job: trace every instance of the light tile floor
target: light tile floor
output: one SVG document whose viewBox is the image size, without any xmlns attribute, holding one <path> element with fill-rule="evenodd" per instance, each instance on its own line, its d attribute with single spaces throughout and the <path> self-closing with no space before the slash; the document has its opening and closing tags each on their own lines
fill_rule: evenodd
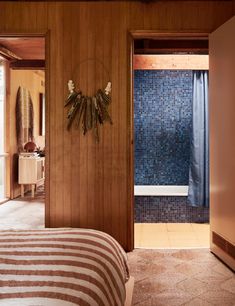
<svg viewBox="0 0 235 306">
<path fill-rule="evenodd" d="M 210 235 L 209 224 L 183 223 L 135 223 L 135 248 L 199 248 L 208 248 L 209 246 Z"/>
</svg>

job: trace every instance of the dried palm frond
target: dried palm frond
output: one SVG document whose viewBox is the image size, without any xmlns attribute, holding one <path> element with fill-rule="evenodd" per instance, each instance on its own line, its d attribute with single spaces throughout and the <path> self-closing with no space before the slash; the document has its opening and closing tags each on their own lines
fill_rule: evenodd
<svg viewBox="0 0 235 306">
<path fill-rule="evenodd" d="M 83 96 L 81 91 L 75 91 L 75 85 L 71 79 L 68 83 L 68 88 L 70 93 L 68 97 L 65 102 L 65 107 L 72 103 L 72 105 L 69 110 L 67 114 L 68 121 L 67 128 L 70 129 L 75 118 L 76 120 L 78 128 L 82 120 L 82 127 L 84 136 L 89 130 L 93 129 L 96 141 L 99 141 L 98 127 L 98 123 L 103 124 L 106 120 L 112 125 L 112 121 L 108 111 L 108 107 L 111 102 L 111 82 L 109 82 L 104 90 L 99 89 L 95 95 L 91 97 Z"/>
</svg>

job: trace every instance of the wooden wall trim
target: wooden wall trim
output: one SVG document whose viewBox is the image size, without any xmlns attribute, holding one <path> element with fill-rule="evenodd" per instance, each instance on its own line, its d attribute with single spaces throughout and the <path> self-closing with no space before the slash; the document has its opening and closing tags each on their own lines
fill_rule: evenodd
<svg viewBox="0 0 235 306">
<path fill-rule="evenodd" d="M 235 271 L 235 260 L 225 252 L 219 247 L 215 244 L 211 242 L 210 245 L 210 251 L 221 260 L 231 269 L 234 271 Z"/>
<path fill-rule="evenodd" d="M 10 73 L 9 62 L 4 60 L 3 63 L 5 67 L 5 78 L 6 76 L 5 83 L 6 87 L 5 96 L 5 120 L 6 118 L 5 125 L 5 151 L 9 154 L 10 150 L 10 141 L 9 137 L 6 137 L 6 136 L 10 134 Z M 7 198 L 11 198 L 11 188 L 12 184 L 11 179 L 11 162 L 10 157 L 8 154 L 8 158 L 6 160 L 6 196 Z"/>
<path fill-rule="evenodd" d="M 24 70 L 44 70 L 45 68 L 45 60 L 18 60 L 16 61 L 11 61 L 10 63 L 10 67 L 11 69 Z"/>
<path fill-rule="evenodd" d="M 50 138 L 51 133 L 50 132 L 50 117 L 51 119 L 50 112 L 50 92 L 51 88 L 50 83 L 50 68 L 51 56 L 50 51 L 51 35 L 51 31 L 47 30 L 44 35 L 45 39 L 45 114 L 45 121 L 46 119 L 45 126 L 45 227 L 50 227 L 50 212 L 51 208 L 50 204 L 50 197 L 51 195 L 50 190 L 51 190 L 50 186 L 51 182 L 50 169 L 50 155 L 51 151 L 50 146 L 51 143 Z"/>
<path fill-rule="evenodd" d="M 208 40 L 209 33 L 208 30 L 199 30 L 201 31 L 195 30 L 188 30 L 187 29 L 183 30 L 171 31 L 165 32 L 161 30 L 131 30 L 129 31 L 131 35 L 134 39 L 160 39 L 167 40 L 172 39 L 177 40 L 175 39 L 184 40 L 188 40 L 186 39 L 193 40 L 204 40 L 202 39 Z"/>
<path fill-rule="evenodd" d="M 183 55 L 165 54 L 163 55 L 134 55 L 134 64 L 133 66 L 134 70 L 209 70 L 209 55 Z"/>
<path fill-rule="evenodd" d="M 127 54 L 128 58 L 127 80 L 127 101 L 130 100 L 129 104 L 128 121 L 129 131 L 127 141 L 127 148 L 131 148 L 130 149 L 128 164 L 129 169 L 128 178 L 129 183 L 127 189 L 129 191 L 128 195 L 128 199 L 130 203 L 128 210 L 128 219 L 127 223 L 128 233 L 128 251 L 132 251 L 134 248 L 134 115 L 133 117 L 134 111 L 134 98 L 133 100 L 134 95 L 133 72 L 133 65 L 134 45 L 134 41 L 132 36 L 130 32 L 127 35 L 128 47 L 127 45 L 128 50 Z"/>
<path fill-rule="evenodd" d="M 230 256 L 235 260 L 235 245 L 231 242 L 230 242 L 226 239 L 220 235 L 213 231 L 212 232 L 212 243 L 213 243 L 218 247 L 224 251 L 224 252 Z"/>
</svg>

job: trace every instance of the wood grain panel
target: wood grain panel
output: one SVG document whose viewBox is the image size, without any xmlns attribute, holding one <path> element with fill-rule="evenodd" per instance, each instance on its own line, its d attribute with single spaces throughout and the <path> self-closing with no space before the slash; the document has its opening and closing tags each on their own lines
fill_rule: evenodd
<svg viewBox="0 0 235 306">
<path fill-rule="evenodd" d="M 65 226 L 74 226 L 72 217 L 75 213 L 76 205 L 72 207 L 72 187 L 71 183 L 72 179 L 76 182 L 76 178 L 72 178 L 72 170 L 75 166 L 77 161 L 78 148 L 77 147 L 77 142 L 75 142 L 72 148 L 72 138 L 73 132 L 67 130 L 67 119 L 66 117 L 67 113 L 67 109 L 64 109 L 63 128 L 64 132 L 63 139 L 63 151 L 64 167 L 63 171 L 64 191 L 63 197 L 64 223 Z M 63 3 L 63 21 L 67 20 L 63 24 L 62 35 L 64 38 L 63 50 L 65 45 L 68 53 L 71 54 L 71 59 L 69 62 L 66 56 L 63 57 L 63 79 L 67 81 L 71 79 L 71 71 L 73 68 L 72 48 L 76 49 L 77 43 L 73 46 L 72 35 L 67 35 L 71 28 L 78 28 L 73 23 L 78 19 L 73 17 L 72 12 L 74 8 L 73 5 L 67 5 L 67 3 Z M 63 95 L 65 98 L 68 94 L 68 87 L 63 85 Z M 74 190 L 77 190 L 77 186 Z M 74 158 L 70 157 L 74 156 Z"/>
<path fill-rule="evenodd" d="M 50 56 L 49 61 L 50 77 L 49 81 L 50 95 L 48 103 L 49 105 L 50 126 L 48 126 L 50 138 L 49 146 L 50 170 L 50 199 L 49 197 L 50 211 L 49 221 L 51 227 L 57 227 L 64 223 L 64 178 L 63 180 L 64 172 L 63 147 L 63 138 L 64 128 L 63 124 L 64 104 L 62 99 L 64 86 L 67 86 L 63 79 L 63 50 L 64 52 L 63 43 L 63 35 L 62 37 L 63 29 L 63 3 L 48 3 L 48 27 L 50 30 Z"/>
<path fill-rule="evenodd" d="M 162 70 L 166 69 L 175 70 L 209 70 L 209 59 L 208 55 L 173 55 L 169 54 L 167 55 L 134 55 L 134 60 L 133 66 L 134 70 L 144 70 L 148 69 L 153 70 Z"/>
<path fill-rule="evenodd" d="M 235 49 L 235 16 L 210 35 L 209 43 L 210 47 L 210 95 L 209 99 L 210 103 L 210 186 L 210 225 L 211 230 L 225 239 L 234 246 L 235 244 L 235 227 L 234 218 L 235 214 L 234 199 L 235 163 L 235 144 L 234 133 L 235 125 L 234 120 L 235 106 L 234 102 L 235 98 L 234 82 L 235 76 L 235 61 L 234 57 Z M 217 248 L 211 240 L 211 250 L 216 254 L 230 266 L 235 270 L 235 258 L 228 261 L 226 257 L 217 252 Z"/>
<path fill-rule="evenodd" d="M 69 204 L 71 207 L 71 224 L 74 228 L 79 226 L 78 221 L 80 217 L 80 198 L 79 196 L 81 192 L 80 189 L 80 178 L 81 176 L 79 172 L 80 170 L 80 138 L 81 132 L 76 128 L 72 127 L 72 132 L 66 132 L 66 139 L 70 139 L 69 143 L 67 143 L 67 157 L 68 166 L 66 170 L 68 178 L 67 181 L 67 186 L 69 194 L 69 198 L 66 198 L 66 194 L 64 201 L 70 202 Z M 70 38 L 69 48 L 71 56 L 71 62 L 68 67 L 66 75 L 68 80 L 72 78 L 74 79 L 76 85 L 81 89 L 80 78 L 80 70 L 75 67 L 72 63 L 77 60 L 80 56 L 81 35 L 74 36 L 68 35 Z M 67 33 L 71 29 L 76 29 L 80 33 L 81 18 L 72 18 L 72 12 L 76 10 L 78 15 L 80 16 L 81 7 L 75 4 L 64 6 L 64 9 L 70 11 L 70 22 L 67 23 L 68 29 Z M 74 70 L 75 69 L 75 73 L 72 73 Z M 72 154 L 73 158 L 70 158 Z"/>
<path fill-rule="evenodd" d="M 110 220 L 111 222 L 106 224 L 105 226 L 108 230 L 113 231 L 119 225 L 113 224 L 113 223 L 120 218 L 120 213 L 119 209 L 120 201 L 120 190 L 122 187 L 123 182 L 121 182 L 120 173 L 121 170 L 119 162 L 120 162 L 120 137 L 119 133 L 120 127 L 120 118 L 121 114 L 119 110 L 121 107 L 125 109 L 125 105 L 121 106 L 121 103 L 123 103 L 122 98 L 119 91 L 120 89 L 120 80 L 119 76 L 120 72 L 120 62 L 116 60 L 119 56 L 120 48 L 120 42 L 121 30 L 119 26 L 119 21 L 121 17 L 121 7 L 116 3 L 112 3 L 112 23 L 113 27 L 112 36 L 112 43 L 115 44 L 115 48 L 112 48 L 112 74 L 111 78 L 112 82 L 112 114 L 113 124 L 112 128 L 113 132 L 112 141 L 112 155 L 113 159 L 112 164 L 112 178 L 111 199 L 111 203 L 118 203 L 112 207 L 111 216 L 107 212 L 105 221 Z M 123 221 L 122 224 L 125 227 L 126 224 Z M 116 104 L 114 100 L 116 96 Z M 118 218 L 114 217 L 118 215 Z"/>
<path fill-rule="evenodd" d="M 105 184 L 104 180 L 100 180 L 99 178 L 104 176 L 104 170 L 103 165 L 104 161 L 103 140 L 103 136 L 102 131 L 99 131 L 101 140 L 99 144 L 95 146 L 95 188 L 94 190 L 96 199 L 98 199 L 99 205 L 99 209 L 96 209 L 97 225 L 98 229 L 103 229 L 105 224 L 104 207 L 105 203 L 104 202 L 104 192 L 103 192 Z M 95 58 L 103 61 L 104 48 L 103 43 L 103 35 L 104 23 L 100 22 L 97 25 L 95 33 Z M 102 87 L 104 77 L 107 81 L 108 76 L 105 75 L 102 68 L 97 61 L 95 64 L 95 78 L 97 87 Z M 95 6 L 96 13 L 96 17 L 98 20 L 102 20 L 105 13 L 101 6 Z M 112 67 L 107 62 L 107 68 Z M 111 74 L 111 71 L 108 72 Z M 99 191 L 102 190 L 102 192 Z"/>
<path fill-rule="evenodd" d="M 47 166 L 50 159 L 50 177 L 47 175 L 47 190 L 51 192 L 47 198 L 47 226 L 69 226 L 90 227 L 106 231 L 112 235 L 127 249 L 133 249 L 132 224 L 133 207 L 131 203 L 133 189 L 130 172 L 133 171 L 131 152 L 131 145 L 132 137 L 131 128 L 130 75 L 128 30 L 151 30 L 160 32 L 175 31 L 210 32 L 231 17 L 233 13 L 233 3 L 229 1 L 162 1 L 145 4 L 141 2 L 98 1 L 90 2 L 0 2 L 0 32 L 45 33 L 49 30 L 48 73 L 47 92 L 48 98 L 47 113 Z M 74 77 L 74 81 L 79 84 L 84 93 L 92 94 L 100 87 L 104 87 L 107 81 L 105 73 L 97 63 L 82 64 L 73 77 L 73 69 L 89 57 L 95 57 L 104 62 L 110 72 L 113 89 L 112 94 L 112 103 L 110 111 L 114 122 L 113 126 L 106 124 L 100 128 L 100 143 L 95 145 L 92 133 L 83 137 L 80 130 L 73 127 L 71 132 L 66 131 L 64 100 L 67 94 L 67 82 L 69 78 Z"/>
<path fill-rule="evenodd" d="M 88 57 L 88 16 L 89 10 L 85 3 L 81 3 L 80 6 L 79 18 L 80 20 L 80 31 L 79 52 L 80 56 L 74 62 L 74 68 L 77 67 L 76 71 L 79 71 L 79 79 L 76 81 L 79 82 L 79 85 L 84 94 L 88 94 L 88 82 L 87 67 L 88 63 L 86 60 Z M 79 141 L 80 139 L 79 148 L 79 167 L 80 169 L 78 174 L 80 178 L 79 183 L 79 206 L 80 214 L 78 222 L 80 227 L 86 227 L 87 223 L 87 217 L 89 210 L 89 203 L 87 202 L 88 196 L 88 187 L 90 192 L 91 186 L 88 185 L 87 170 L 87 152 L 88 148 L 87 143 L 89 135 L 86 137 L 82 137 L 80 129 Z M 75 197 L 73 205 L 76 205 L 76 199 Z M 80 64 L 81 61 L 84 64 Z"/>
</svg>

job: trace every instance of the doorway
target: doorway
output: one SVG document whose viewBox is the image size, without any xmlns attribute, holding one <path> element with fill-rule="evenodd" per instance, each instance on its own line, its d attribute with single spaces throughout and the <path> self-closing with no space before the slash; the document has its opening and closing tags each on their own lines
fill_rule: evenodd
<svg viewBox="0 0 235 306">
<path fill-rule="evenodd" d="M 8 197 L 6 184 L 7 182 L 6 174 L 7 158 L 8 154 L 6 152 L 6 139 L 5 135 L 6 117 L 6 89 L 5 91 L 6 85 L 6 68 L 4 63 L 3 58 L 0 57 L 0 203 L 2 203 L 6 201 Z"/>
<path fill-rule="evenodd" d="M 176 248 L 209 247 L 209 208 L 203 207 L 204 203 L 197 207 L 188 202 L 188 194 L 190 137 L 188 137 L 190 133 L 192 102 L 192 84 L 193 70 L 208 70 L 208 35 L 183 34 L 180 36 L 155 34 L 147 35 L 134 33 L 133 37 L 132 72 L 133 94 L 133 113 L 135 134 L 132 135 L 135 140 L 135 146 L 132 153 L 135 158 L 133 165 L 134 178 L 133 176 L 134 191 L 133 202 L 135 223 L 134 227 L 135 237 L 135 247 L 164 248 Z M 152 127 L 159 125 L 159 129 L 152 129 Z"/>
<path fill-rule="evenodd" d="M 3 127 L 1 131 L 5 137 L 4 148 L 2 144 L 0 152 L 5 153 L 5 160 L 7 160 L 1 169 L 1 175 L 4 179 L 5 184 L 4 189 L 8 201 L 0 206 L 1 229 L 14 228 L 45 228 L 45 200 L 49 191 L 44 181 L 48 181 L 47 151 L 48 141 L 45 130 L 47 130 L 46 114 L 47 96 L 48 92 L 46 83 L 48 72 L 46 58 L 47 38 L 47 34 L 5 34 L 0 36 L 0 53 L 2 66 L 4 70 L 2 81 L 2 92 L 6 94 L 0 96 L 4 102 L 5 112 L 5 118 L 1 118 L 0 122 Z"/>
</svg>

